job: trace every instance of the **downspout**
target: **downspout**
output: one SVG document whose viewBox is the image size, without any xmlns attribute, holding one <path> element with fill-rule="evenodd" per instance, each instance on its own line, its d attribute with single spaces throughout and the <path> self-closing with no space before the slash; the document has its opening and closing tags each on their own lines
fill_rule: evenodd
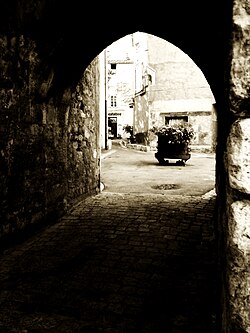
<svg viewBox="0 0 250 333">
<path fill-rule="evenodd" d="M 104 85 L 105 103 L 104 107 L 105 109 L 105 150 L 108 150 L 108 122 L 107 105 L 107 73 L 106 75 L 107 69 L 106 50 L 105 48 L 104 53 Z"/>
</svg>

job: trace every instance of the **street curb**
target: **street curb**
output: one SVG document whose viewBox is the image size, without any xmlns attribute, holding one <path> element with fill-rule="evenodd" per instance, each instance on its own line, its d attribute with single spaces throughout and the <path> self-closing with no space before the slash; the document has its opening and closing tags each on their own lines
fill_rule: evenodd
<svg viewBox="0 0 250 333">
<path fill-rule="evenodd" d="M 112 150 L 105 152 L 101 152 L 101 160 L 116 152 L 116 150 Z"/>
</svg>

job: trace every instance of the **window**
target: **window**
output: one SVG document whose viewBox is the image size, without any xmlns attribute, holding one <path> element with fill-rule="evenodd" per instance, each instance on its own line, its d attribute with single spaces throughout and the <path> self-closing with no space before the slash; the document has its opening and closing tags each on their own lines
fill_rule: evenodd
<svg viewBox="0 0 250 333">
<path fill-rule="evenodd" d="M 109 64 L 110 66 L 108 69 L 108 75 L 110 76 L 116 74 L 116 72 L 117 64 L 115 63 L 111 63 Z"/>
<path fill-rule="evenodd" d="M 116 96 L 111 96 L 111 107 L 116 107 L 117 105 L 117 103 Z"/>
<path fill-rule="evenodd" d="M 173 117 L 169 116 L 165 116 L 165 125 L 173 126 L 172 125 L 187 123 L 188 121 L 188 116 L 177 116 Z"/>
</svg>

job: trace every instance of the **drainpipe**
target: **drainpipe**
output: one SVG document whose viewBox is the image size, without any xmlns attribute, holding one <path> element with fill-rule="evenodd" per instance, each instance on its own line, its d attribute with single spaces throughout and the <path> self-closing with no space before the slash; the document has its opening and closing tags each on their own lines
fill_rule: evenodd
<svg viewBox="0 0 250 333">
<path fill-rule="evenodd" d="M 104 68 L 104 84 L 105 102 L 105 135 L 105 150 L 108 150 L 108 121 L 107 104 L 107 68 L 106 70 L 107 65 L 106 52 L 106 48 L 104 51 L 104 63 L 105 61 Z"/>
<path fill-rule="evenodd" d="M 108 123 L 107 108 L 107 101 L 105 97 L 105 150 L 108 150 Z"/>
</svg>

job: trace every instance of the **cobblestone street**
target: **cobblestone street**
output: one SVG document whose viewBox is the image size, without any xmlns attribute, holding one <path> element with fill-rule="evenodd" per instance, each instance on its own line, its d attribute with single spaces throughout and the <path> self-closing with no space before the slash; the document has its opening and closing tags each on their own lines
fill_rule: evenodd
<svg viewBox="0 0 250 333">
<path fill-rule="evenodd" d="M 53 225 L 47 227 L 22 243 L 5 250 L 0 257 L 1 274 L 0 279 L 1 302 L 0 309 L 0 332 L 50 332 L 57 333 L 90 332 L 121 333 L 129 332 L 138 333 L 211 333 L 216 332 L 214 325 L 216 289 L 215 272 L 214 212 L 215 196 L 172 196 L 156 194 L 120 194 L 104 193 L 86 199 L 72 209 L 71 213 Z"/>
</svg>

